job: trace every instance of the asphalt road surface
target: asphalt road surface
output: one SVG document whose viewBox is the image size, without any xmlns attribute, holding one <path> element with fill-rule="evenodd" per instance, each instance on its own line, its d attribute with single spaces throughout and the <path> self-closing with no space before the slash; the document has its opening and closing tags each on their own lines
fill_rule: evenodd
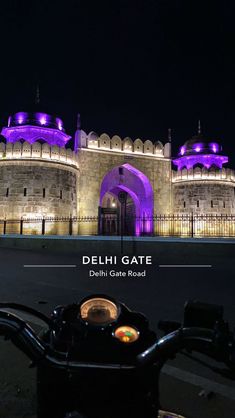
<svg viewBox="0 0 235 418">
<path fill-rule="evenodd" d="M 235 261 L 231 248 L 220 257 L 210 249 L 209 253 L 195 253 L 190 250 L 182 251 L 182 247 L 172 253 L 164 253 L 153 255 L 153 265 L 131 266 L 132 271 L 141 272 L 146 270 L 145 277 L 109 277 L 89 277 L 89 270 L 99 271 L 101 269 L 109 270 L 113 269 L 118 272 L 130 270 L 130 266 L 119 265 L 106 267 L 81 265 L 81 256 L 64 252 L 31 251 L 0 248 L 0 300 L 22 303 L 48 313 L 57 305 L 75 302 L 92 293 L 104 293 L 110 295 L 127 304 L 131 309 L 142 312 L 149 318 L 152 329 L 156 330 L 159 319 L 171 319 L 181 321 L 183 317 L 183 307 L 185 300 L 196 299 L 206 302 L 224 305 L 226 318 L 233 327 L 235 323 Z M 233 378 L 228 379 L 205 367 L 201 364 L 180 354 L 176 359 L 168 363 L 161 378 L 161 395 L 162 403 L 165 408 L 180 412 L 190 418 L 229 418 L 235 416 L 235 387 Z M 0 418 L 34 417 L 36 404 L 35 383 L 35 369 L 27 369 L 28 360 L 17 349 L 1 339 L 0 344 L 1 373 L 0 378 Z M 218 367 L 223 371 L 223 366 L 210 361 L 211 368 Z M 39 323 L 31 323 L 37 327 L 41 328 Z M 207 359 L 194 355 L 201 361 Z"/>
</svg>

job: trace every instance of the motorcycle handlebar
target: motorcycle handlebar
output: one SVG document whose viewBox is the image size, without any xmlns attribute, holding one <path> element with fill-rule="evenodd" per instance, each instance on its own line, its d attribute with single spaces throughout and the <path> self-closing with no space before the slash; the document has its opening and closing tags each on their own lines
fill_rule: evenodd
<svg viewBox="0 0 235 418">
<path fill-rule="evenodd" d="M 34 309 L 24 305 L 16 303 L 2 302 L 0 302 L 0 310 L 5 309 L 11 309 L 25 312 L 31 315 L 35 316 L 44 322 L 50 327 L 54 326 L 53 325 L 53 321 L 48 317 L 42 313 Z"/>
<path fill-rule="evenodd" d="M 222 343 L 216 340 L 216 335 L 214 330 L 206 329 L 204 328 L 193 327 L 189 328 L 181 328 L 166 335 L 160 339 L 148 349 L 137 356 L 137 363 L 144 365 L 161 360 L 164 362 L 173 357 L 178 352 L 184 349 L 191 351 L 196 351 L 207 355 L 215 360 L 229 364 L 231 359 L 232 343 L 226 340 Z"/>
<path fill-rule="evenodd" d="M 185 348 L 203 353 L 217 360 L 230 365 L 231 359 L 231 353 L 233 346 L 232 342 L 225 341 L 222 347 L 216 342 L 215 331 L 202 328 L 181 328 L 161 338 L 150 347 L 138 355 L 132 364 L 111 364 L 87 363 L 69 360 L 68 353 L 62 353 L 51 349 L 37 336 L 32 328 L 24 321 L 14 314 L 0 310 L 0 334 L 8 338 L 36 364 L 43 362 L 45 364 L 59 368 L 69 369 L 69 370 L 82 368 L 121 369 L 132 369 L 152 364 L 158 361 L 163 363 L 180 351 Z"/>
</svg>

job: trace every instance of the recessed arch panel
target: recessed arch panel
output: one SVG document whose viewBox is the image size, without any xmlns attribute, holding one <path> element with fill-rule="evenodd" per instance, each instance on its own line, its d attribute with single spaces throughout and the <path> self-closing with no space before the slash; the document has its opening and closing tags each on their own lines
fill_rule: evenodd
<svg viewBox="0 0 235 418">
<path fill-rule="evenodd" d="M 135 235 L 147 234 L 151 234 L 153 230 L 153 190 L 149 180 L 145 174 L 136 168 L 129 164 L 124 164 L 114 168 L 105 175 L 101 184 L 100 193 L 100 207 L 102 204 L 102 200 L 107 192 L 112 193 L 117 196 L 121 190 L 128 193 L 134 202 L 136 218 L 135 223 Z"/>
</svg>

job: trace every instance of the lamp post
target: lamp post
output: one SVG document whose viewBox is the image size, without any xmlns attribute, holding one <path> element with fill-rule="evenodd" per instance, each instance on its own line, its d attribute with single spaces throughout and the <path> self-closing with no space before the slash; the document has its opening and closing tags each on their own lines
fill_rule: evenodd
<svg viewBox="0 0 235 418">
<path fill-rule="evenodd" d="M 124 191 L 120 191 L 118 195 L 118 199 L 121 204 L 121 254 L 123 254 L 123 235 L 125 230 L 124 225 L 125 227 L 126 211 L 126 207 L 127 193 Z"/>
</svg>

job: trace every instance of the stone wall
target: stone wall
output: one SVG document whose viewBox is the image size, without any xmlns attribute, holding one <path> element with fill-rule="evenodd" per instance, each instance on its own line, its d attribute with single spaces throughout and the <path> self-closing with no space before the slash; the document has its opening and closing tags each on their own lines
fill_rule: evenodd
<svg viewBox="0 0 235 418">
<path fill-rule="evenodd" d="M 72 215 L 76 216 L 77 210 L 77 179 L 78 171 L 77 169 L 53 162 L 32 161 L 22 160 L 16 161 L 2 160 L 0 163 L 0 218 L 14 219 L 45 216 L 68 216 Z"/>
<path fill-rule="evenodd" d="M 235 214 L 235 183 L 231 182 L 216 181 L 210 180 L 203 180 L 193 181 L 173 183 L 173 207 L 174 213 L 186 213 L 215 214 Z"/>
<path fill-rule="evenodd" d="M 108 143 L 109 148 L 103 149 L 100 142 L 98 147 L 82 147 L 78 149 L 78 153 L 46 144 L 35 143 L 31 145 L 25 142 L 12 144 L 0 143 L 0 219 L 27 219 L 31 218 L 77 216 L 82 218 L 95 217 L 74 225 L 74 233 L 87 234 L 97 234 L 98 230 L 97 220 L 101 185 L 104 178 L 113 168 L 127 164 L 137 169 L 147 177 L 153 189 L 154 201 L 154 215 L 175 213 L 222 214 L 235 214 L 235 174 L 233 170 L 226 168 L 220 170 L 213 168 L 209 169 L 197 167 L 191 170 L 171 171 L 171 159 L 164 156 L 163 147 L 161 155 L 157 155 L 147 142 L 154 155 L 149 155 L 144 150 L 131 153 L 126 153 L 114 148 L 112 137 Z M 68 225 L 52 224 L 47 223 L 48 233 L 68 233 Z M 101 135 L 98 141 L 109 141 L 105 136 Z M 37 233 L 41 233 L 40 225 L 33 227 Z M 130 141 L 126 139 L 121 142 L 122 147 Z M 89 141 L 96 141 L 95 137 L 90 136 Z"/>
</svg>

